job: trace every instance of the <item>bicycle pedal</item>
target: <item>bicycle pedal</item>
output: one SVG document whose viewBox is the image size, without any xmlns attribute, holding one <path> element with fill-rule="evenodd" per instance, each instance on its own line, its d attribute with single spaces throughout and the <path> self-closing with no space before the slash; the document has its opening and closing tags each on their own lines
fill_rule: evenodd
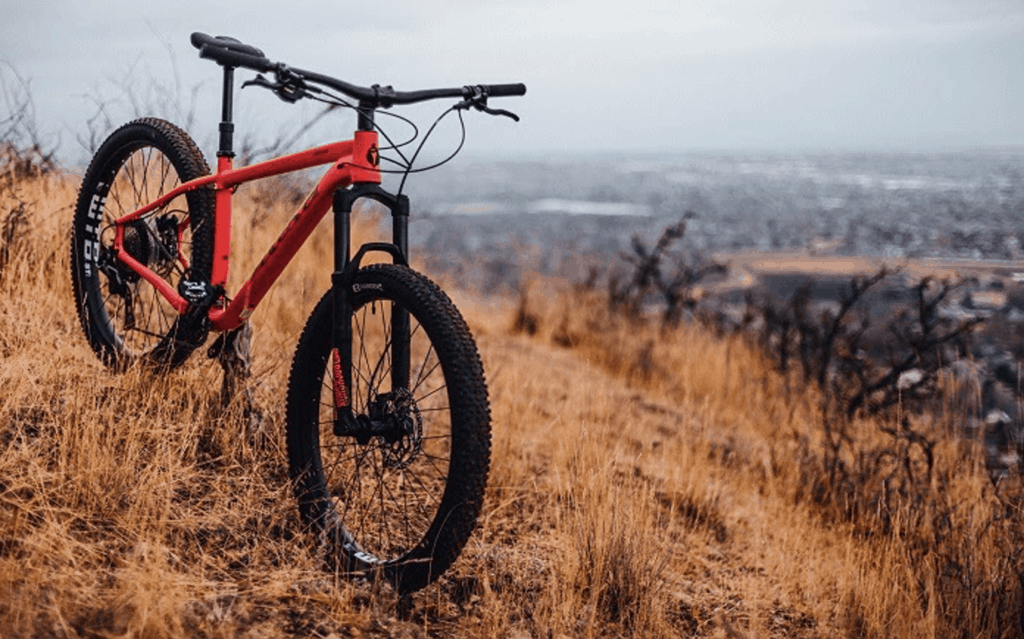
<svg viewBox="0 0 1024 639">
<path fill-rule="evenodd" d="M 179 292 L 186 301 L 191 305 L 209 307 L 219 294 L 220 287 L 215 287 L 206 282 L 194 282 L 183 279 L 179 283 L 178 288 Z"/>
</svg>

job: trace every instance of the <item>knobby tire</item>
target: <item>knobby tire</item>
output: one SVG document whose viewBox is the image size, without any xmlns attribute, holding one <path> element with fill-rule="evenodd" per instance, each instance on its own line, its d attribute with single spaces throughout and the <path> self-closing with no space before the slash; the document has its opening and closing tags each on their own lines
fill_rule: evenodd
<svg viewBox="0 0 1024 639">
<path fill-rule="evenodd" d="M 467 542 L 482 507 L 490 457 L 490 415 L 482 365 L 470 331 L 453 303 L 433 282 L 404 266 L 382 263 L 359 269 L 352 283 L 352 381 L 348 393 L 353 413 L 362 417 L 384 411 L 405 426 L 388 435 L 359 438 L 335 436 L 332 354 L 333 293 L 328 291 L 313 311 L 298 342 L 289 380 L 286 423 L 286 436 L 290 468 L 303 521 L 323 544 L 334 570 L 345 573 L 382 576 L 402 593 L 423 588 L 449 568 Z M 397 307 L 410 313 L 411 350 L 408 395 L 391 389 L 390 314 Z"/>
</svg>

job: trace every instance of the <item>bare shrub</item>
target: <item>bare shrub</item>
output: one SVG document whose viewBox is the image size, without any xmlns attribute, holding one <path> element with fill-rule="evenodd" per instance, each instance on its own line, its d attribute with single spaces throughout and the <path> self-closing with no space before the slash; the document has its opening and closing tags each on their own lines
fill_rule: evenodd
<svg viewBox="0 0 1024 639">
<path fill-rule="evenodd" d="M 25 202 L 19 201 L 17 205 L 9 211 L 0 223 L 0 282 L 4 278 L 5 268 L 23 247 L 25 243 L 25 237 L 28 231 L 28 216 Z"/>
<path fill-rule="evenodd" d="M 528 289 L 525 285 L 520 291 L 519 299 L 513 319 L 511 329 L 512 334 L 524 333 L 531 336 L 537 333 L 539 326 L 539 319 L 534 312 L 530 309 L 528 293 Z"/>
<path fill-rule="evenodd" d="M 21 76 L 11 64 L 3 64 L 0 68 L 0 94 L 7 117 L 0 116 L 0 183 L 9 188 L 19 180 L 36 178 L 43 174 L 52 173 L 56 165 L 52 150 L 45 150 L 42 136 L 39 131 L 29 82 Z"/>
<path fill-rule="evenodd" d="M 858 534 L 891 541 L 893 550 L 914 576 L 912 591 L 923 610 L 934 612 L 939 636 L 993 636 L 1000 631 L 989 613 L 1000 609 L 1004 620 L 1015 619 L 1022 595 L 1019 579 L 1024 573 L 1024 557 L 1019 551 L 1024 523 L 1020 499 L 996 500 L 974 472 L 983 466 L 978 447 L 963 447 L 958 441 L 960 433 L 948 430 L 941 422 L 944 366 L 967 355 L 970 338 L 982 319 L 950 320 L 939 313 L 940 305 L 966 282 L 925 278 L 913 287 L 913 302 L 878 322 L 860 302 L 868 290 L 895 274 L 884 268 L 870 276 L 855 278 L 836 309 L 814 314 L 807 286 L 784 302 L 748 300 L 748 313 L 758 318 L 762 329 L 755 339 L 765 349 L 790 388 L 795 372 L 801 394 L 812 386 L 820 408 L 819 445 L 814 438 L 798 438 L 800 488 L 793 492 L 798 502 L 810 502 L 826 521 L 849 523 Z M 990 534 L 989 540 L 1004 556 L 982 567 L 974 548 L 980 528 Z"/>
<path fill-rule="evenodd" d="M 44 181 L 56 171 L 56 163 L 51 154 L 43 151 L 37 142 L 26 148 L 18 148 L 11 140 L 0 141 L 0 282 L 5 278 L 5 272 L 18 256 L 26 251 L 30 245 L 28 238 L 31 228 L 31 212 L 35 203 L 29 193 L 32 189 L 25 188 L 30 184 Z"/>
<path fill-rule="evenodd" d="M 652 301 L 662 305 L 661 318 L 664 325 L 675 325 L 695 309 L 700 298 L 696 290 L 697 284 L 709 275 L 725 272 L 727 266 L 715 262 L 702 254 L 683 253 L 672 247 L 686 234 L 686 221 L 696 216 L 688 210 L 679 222 L 664 229 L 655 244 L 650 247 L 638 236 L 631 238 L 632 254 L 620 254 L 621 259 L 632 267 L 632 273 L 624 278 L 613 274 L 608 283 L 608 297 L 611 308 L 632 318 L 640 318 Z M 592 272 L 588 280 L 593 278 Z"/>
<path fill-rule="evenodd" d="M 742 459 L 728 463 L 762 475 L 761 494 L 784 493 L 794 507 L 806 508 L 820 524 L 878 549 L 872 560 L 886 563 L 879 573 L 899 583 L 899 596 L 855 589 L 844 601 L 841 625 L 853 636 L 883 636 L 911 632 L 910 618 L 927 619 L 934 636 L 1002 636 L 1007 627 L 1019 627 L 1024 590 L 1024 491 L 1020 475 L 995 477 L 988 475 L 980 443 L 963 440 L 963 428 L 950 428 L 949 394 L 954 388 L 947 367 L 966 358 L 981 319 L 954 319 L 941 312 L 943 305 L 963 290 L 967 281 L 926 278 L 910 286 L 908 302 L 885 314 L 870 306 L 878 288 L 892 285 L 901 270 L 884 268 L 852 279 L 835 303 L 818 305 L 806 285 L 788 299 L 749 296 L 741 316 L 702 306 L 692 292 L 697 274 L 714 272 L 699 267 L 668 277 L 670 248 L 685 232 L 685 220 L 666 229 L 652 247 L 634 237 L 633 254 L 622 257 L 632 269 L 609 280 L 603 310 L 594 304 L 595 291 L 579 286 L 558 296 L 555 310 L 542 308 L 535 299 L 523 300 L 518 313 L 530 317 L 534 333 L 565 347 L 575 348 L 638 385 L 692 393 L 682 379 L 674 344 L 687 329 L 680 317 L 705 326 L 723 340 L 738 340 L 755 349 L 774 370 L 761 374 L 745 354 L 747 382 L 725 387 L 730 398 L 704 397 L 704 401 L 747 404 L 754 396 L 763 398 L 750 408 L 762 415 L 767 461 L 746 466 Z M 1018 386 L 1017 372 L 1002 365 L 995 373 Z"/>
</svg>

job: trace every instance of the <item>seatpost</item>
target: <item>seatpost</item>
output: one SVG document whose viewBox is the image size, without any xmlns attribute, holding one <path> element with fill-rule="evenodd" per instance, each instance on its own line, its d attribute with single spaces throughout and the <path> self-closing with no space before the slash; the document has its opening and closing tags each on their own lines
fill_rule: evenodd
<svg viewBox="0 0 1024 639">
<path fill-rule="evenodd" d="M 233 77 L 234 67 L 228 66 L 224 66 L 222 102 L 222 115 L 221 122 L 219 126 L 220 138 L 219 144 L 218 157 L 224 157 L 233 158 L 233 135 L 234 127 L 232 122 L 233 100 Z"/>
<path fill-rule="evenodd" d="M 214 286 L 226 286 L 230 249 L 230 224 L 232 208 L 232 190 L 228 188 L 217 188 L 215 193 L 216 203 L 216 220 L 214 234 L 214 264 L 210 283 Z M 233 100 L 233 83 L 234 67 L 225 65 L 223 73 L 222 116 L 219 128 L 219 148 L 217 154 L 217 171 L 218 175 L 233 169 L 234 154 L 233 149 L 233 136 L 234 126 L 232 122 Z"/>
</svg>

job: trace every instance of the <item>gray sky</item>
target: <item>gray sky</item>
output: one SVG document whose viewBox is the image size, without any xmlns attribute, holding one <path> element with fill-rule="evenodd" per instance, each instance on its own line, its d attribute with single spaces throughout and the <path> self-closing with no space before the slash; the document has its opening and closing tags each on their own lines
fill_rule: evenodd
<svg viewBox="0 0 1024 639">
<path fill-rule="evenodd" d="M 179 103 L 188 105 L 190 88 L 199 85 L 196 139 L 203 145 L 213 144 L 219 105 L 219 68 L 197 56 L 188 39 L 192 31 L 231 35 L 263 49 L 269 58 L 367 85 L 377 82 L 403 89 L 521 81 L 529 86 L 526 97 L 491 102 L 520 113 L 522 123 L 470 114 L 468 150 L 478 154 L 605 151 L 769 150 L 849 148 L 927 149 L 1024 144 L 1024 4 L 1016 0 L 734 0 L 655 0 L 485 3 L 474 1 L 367 3 L 257 0 L 92 2 L 0 0 L 4 17 L 0 27 L 0 58 L 30 82 L 43 132 L 61 135 L 66 153 L 85 155 L 73 140 L 96 109 L 92 96 L 110 100 L 115 119 L 133 115 L 120 86 L 126 83 L 165 107 L 174 100 L 142 90 L 151 76 L 171 85 L 177 67 Z M 290 120 L 315 114 L 315 107 L 291 108 L 264 91 L 249 90 L 236 96 L 241 130 L 277 131 Z M 345 116 L 326 129 L 321 140 L 349 137 L 352 119 Z M 441 103 L 416 115 L 424 126 Z"/>
</svg>

